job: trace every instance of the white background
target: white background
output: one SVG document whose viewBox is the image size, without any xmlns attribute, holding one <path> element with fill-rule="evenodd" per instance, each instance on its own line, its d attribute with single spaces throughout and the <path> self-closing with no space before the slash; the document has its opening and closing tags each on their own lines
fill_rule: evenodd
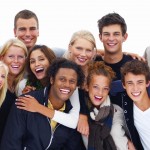
<svg viewBox="0 0 150 150">
<path fill-rule="evenodd" d="M 143 55 L 145 48 L 150 45 L 150 10 L 149 6 L 150 0 L 123 0 L 125 1 L 119 0 L 1 0 L 0 5 L 0 46 L 7 40 L 14 37 L 13 30 L 14 24 L 14 17 L 18 11 L 23 9 L 27 9 L 31 10 L 36 13 L 39 19 L 40 29 L 39 28 L 40 34 L 37 44 L 45 44 L 51 47 L 58 47 L 67 49 L 69 41 L 73 33 L 81 29 L 85 29 L 91 31 L 96 39 L 98 49 L 99 48 L 103 48 L 102 44 L 99 40 L 98 35 L 97 20 L 108 13 L 116 12 L 120 14 L 125 20 L 127 24 L 128 30 L 127 28 L 128 37 L 127 41 L 123 45 L 123 51 L 128 51 L 136 53 Z"/>
</svg>

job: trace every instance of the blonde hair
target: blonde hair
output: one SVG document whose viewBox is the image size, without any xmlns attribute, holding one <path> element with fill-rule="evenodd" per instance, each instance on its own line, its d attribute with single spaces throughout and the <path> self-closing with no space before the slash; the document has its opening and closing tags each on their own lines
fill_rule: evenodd
<svg viewBox="0 0 150 150">
<path fill-rule="evenodd" d="M 5 43 L 1 49 L 0 54 L 0 56 L 4 56 L 7 52 L 10 47 L 13 46 L 19 47 L 23 49 L 25 53 L 25 57 L 27 57 L 28 53 L 28 51 L 25 44 L 21 41 L 18 39 L 11 39 L 9 40 Z M 23 67 L 23 68 L 19 74 L 18 75 L 13 82 L 13 86 L 15 87 L 15 91 L 16 95 L 18 95 L 17 92 L 18 94 L 19 82 L 23 79 L 25 72 L 25 63 Z"/>
<path fill-rule="evenodd" d="M 97 51 L 96 45 L 96 41 L 93 35 L 90 31 L 86 30 L 80 30 L 78 31 L 73 34 L 69 43 L 69 45 L 73 45 L 77 39 L 78 40 L 80 38 L 84 39 L 88 41 L 93 45 L 95 51 L 96 49 Z M 68 58 L 69 58 L 69 51 L 70 50 L 66 51 L 63 57 Z"/>
<path fill-rule="evenodd" d="M 4 84 L 2 88 L 0 90 L 0 108 L 5 98 L 7 89 L 7 77 L 9 70 L 7 66 L 1 61 L 0 62 L 0 67 L 3 67 L 5 71 L 5 75 Z"/>
</svg>

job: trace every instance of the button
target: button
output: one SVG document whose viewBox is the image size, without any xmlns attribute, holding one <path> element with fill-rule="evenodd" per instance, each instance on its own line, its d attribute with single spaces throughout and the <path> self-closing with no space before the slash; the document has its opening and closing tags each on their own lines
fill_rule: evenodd
<svg viewBox="0 0 150 150">
<path fill-rule="evenodd" d="M 127 113 L 127 110 L 124 110 L 124 113 Z"/>
<path fill-rule="evenodd" d="M 127 105 L 127 102 L 124 102 L 124 105 Z"/>
</svg>

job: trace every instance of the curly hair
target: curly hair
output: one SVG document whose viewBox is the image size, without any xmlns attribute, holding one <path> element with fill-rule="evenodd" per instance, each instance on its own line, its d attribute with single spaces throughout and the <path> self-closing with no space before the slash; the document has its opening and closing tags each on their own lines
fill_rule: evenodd
<svg viewBox="0 0 150 150">
<path fill-rule="evenodd" d="M 49 72 L 49 78 L 51 78 L 55 79 L 55 77 L 57 73 L 60 68 L 64 68 L 73 69 L 77 74 L 77 86 L 81 87 L 84 83 L 84 81 L 85 77 L 83 72 L 80 66 L 75 63 L 75 62 L 68 60 L 64 58 L 56 58 L 58 59 L 54 60 L 50 67 Z"/>
<path fill-rule="evenodd" d="M 88 70 L 87 83 L 88 87 L 90 83 L 90 82 L 94 75 L 102 75 L 106 77 L 108 77 L 109 81 L 110 79 L 110 84 L 115 77 L 115 73 L 112 69 L 112 68 L 104 64 L 104 62 L 94 62 L 88 65 Z"/>
</svg>

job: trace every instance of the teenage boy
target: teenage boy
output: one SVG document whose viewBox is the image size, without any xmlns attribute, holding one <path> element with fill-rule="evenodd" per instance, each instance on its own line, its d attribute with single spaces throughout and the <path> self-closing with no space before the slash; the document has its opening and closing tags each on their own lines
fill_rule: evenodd
<svg viewBox="0 0 150 150">
<path fill-rule="evenodd" d="M 121 87 L 120 92 L 115 95 L 117 96 L 111 96 L 111 101 L 116 104 L 123 108 L 127 127 L 129 132 L 129 138 L 134 144 L 137 150 L 141 150 L 143 149 L 147 150 L 150 149 L 150 144 L 149 146 L 150 140 L 150 128 L 149 124 L 150 120 L 150 99 L 148 93 L 148 88 L 150 80 L 150 70 L 147 64 L 144 62 L 136 60 L 135 60 L 128 62 L 121 68 L 122 82 L 124 89 L 125 87 L 126 93 L 125 91 L 121 91 Z M 117 88 L 117 87 L 118 86 L 114 87 Z M 119 91 L 120 90 L 116 89 L 117 90 Z"/>
<path fill-rule="evenodd" d="M 150 83 L 150 70 L 147 64 L 143 62 L 137 61 L 132 61 L 127 63 L 126 63 L 122 69 L 121 70 L 123 87 L 125 88 L 128 95 L 132 100 L 133 106 L 133 117 L 134 125 L 136 128 L 139 134 L 141 142 L 145 150 L 146 150 L 150 149 L 150 128 L 149 124 L 150 120 L 150 100 L 147 89 Z"/>
<path fill-rule="evenodd" d="M 102 57 L 98 57 L 97 56 L 96 61 L 104 61 L 106 65 L 110 66 L 114 71 L 116 74 L 116 79 L 114 80 L 120 80 L 121 78 L 120 69 L 124 63 L 125 64 L 128 61 L 132 60 L 132 57 L 124 54 L 122 48 L 123 42 L 125 42 L 126 41 L 128 36 L 127 31 L 127 26 L 125 21 L 123 17 L 116 13 L 110 13 L 104 16 L 100 19 L 98 21 L 99 36 L 100 40 L 103 44 L 104 48 L 104 56 Z"/>
<path fill-rule="evenodd" d="M 25 149 L 40 150 L 47 149 L 52 150 L 50 149 L 57 150 L 85 150 L 81 142 L 81 137 L 79 133 L 76 129 L 72 129 L 64 126 L 55 122 L 48 118 L 40 114 L 26 111 L 17 108 L 15 104 L 14 104 L 11 110 L 5 129 L 0 148 L 2 150 L 11 150 L 13 149 L 18 150 Z M 62 59 L 58 59 L 54 61 L 51 65 L 49 72 L 50 86 L 38 91 L 33 91 L 24 96 L 27 98 L 33 98 L 37 99 L 39 103 L 48 107 L 68 113 L 72 107 L 69 98 L 75 90 L 77 86 L 82 86 L 84 79 L 84 75 L 81 68 L 77 64 L 63 58 Z"/>
</svg>

